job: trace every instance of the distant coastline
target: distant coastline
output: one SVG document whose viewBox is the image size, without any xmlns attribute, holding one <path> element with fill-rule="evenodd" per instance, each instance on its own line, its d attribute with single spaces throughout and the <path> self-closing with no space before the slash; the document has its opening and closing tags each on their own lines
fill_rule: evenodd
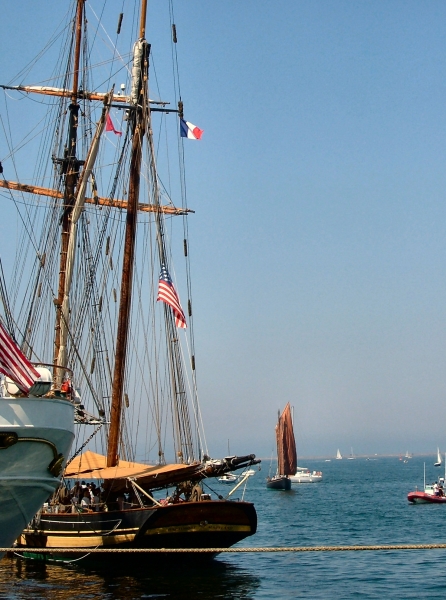
<svg viewBox="0 0 446 600">
<path fill-rule="evenodd" d="M 355 459 L 388 458 L 397 458 L 401 457 L 404 458 L 404 453 L 394 453 L 392 454 L 355 454 Z M 336 460 L 335 455 L 319 456 L 303 456 L 299 455 L 299 463 L 303 462 L 307 460 Z M 429 453 L 423 453 L 411 454 L 411 458 L 430 457 L 435 456 L 435 453 L 431 452 Z M 267 457 L 260 457 L 260 460 L 267 461 L 276 460 L 275 458 L 271 459 L 271 456 Z"/>
</svg>

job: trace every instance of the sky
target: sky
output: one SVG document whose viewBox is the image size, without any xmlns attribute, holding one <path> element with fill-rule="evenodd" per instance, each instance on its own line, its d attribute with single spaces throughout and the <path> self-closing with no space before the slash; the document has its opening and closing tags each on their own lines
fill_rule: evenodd
<svg viewBox="0 0 446 600">
<path fill-rule="evenodd" d="M 334 456 L 337 448 L 360 455 L 413 452 L 435 454 L 437 445 L 446 450 L 446 206 L 446 113 L 446 5 L 443 1 L 268 0 L 175 1 L 173 5 L 178 36 L 177 49 L 185 117 L 204 130 L 202 141 L 185 144 L 189 206 L 196 211 L 189 219 L 197 373 L 199 392 L 208 443 L 214 456 L 226 454 L 229 439 L 232 452 L 270 456 L 274 448 L 274 428 L 278 410 L 292 403 L 299 456 Z M 44 4 L 27 1 L 3 5 L 0 27 L 0 81 L 8 81 L 41 45 L 46 23 L 64 14 L 66 0 L 46 0 Z M 147 38 L 152 44 L 157 76 L 164 64 L 155 47 L 169 23 L 156 26 L 164 1 L 149 1 Z M 123 0 L 107 3 L 114 24 Z M 92 0 L 92 7 L 102 6 L 102 1 Z"/>
</svg>

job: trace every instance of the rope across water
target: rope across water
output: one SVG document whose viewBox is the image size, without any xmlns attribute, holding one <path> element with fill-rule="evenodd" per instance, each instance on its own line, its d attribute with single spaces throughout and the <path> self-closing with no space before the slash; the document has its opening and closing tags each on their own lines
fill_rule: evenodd
<svg viewBox="0 0 446 600">
<path fill-rule="evenodd" d="M 225 548 L 178 548 L 176 549 L 164 548 L 157 549 L 153 548 L 125 548 L 121 549 L 89 548 L 33 548 L 29 547 L 25 548 L 0 548 L 0 552 L 32 553 L 45 554 L 43 553 L 62 554 L 85 553 L 97 554 L 102 553 L 114 554 L 123 553 L 175 553 L 180 554 L 197 553 L 201 554 L 234 553 L 274 553 L 289 552 L 293 553 L 312 552 L 335 552 L 358 551 L 386 551 L 421 550 L 446 549 L 446 544 L 394 544 L 392 545 L 370 545 L 358 546 L 354 545 L 334 546 L 294 547 L 263 547 L 253 548 L 247 547 Z"/>
</svg>

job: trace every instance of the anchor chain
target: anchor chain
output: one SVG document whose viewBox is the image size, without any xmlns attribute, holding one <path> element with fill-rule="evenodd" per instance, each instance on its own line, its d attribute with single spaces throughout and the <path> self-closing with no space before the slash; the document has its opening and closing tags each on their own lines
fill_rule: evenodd
<svg viewBox="0 0 446 600">
<path fill-rule="evenodd" d="M 102 427 L 103 423 L 100 423 L 99 425 L 89 437 L 75 453 L 67 462 L 66 467 L 79 455 L 86 446 L 93 438 L 99 430 Z"/>
</svg>

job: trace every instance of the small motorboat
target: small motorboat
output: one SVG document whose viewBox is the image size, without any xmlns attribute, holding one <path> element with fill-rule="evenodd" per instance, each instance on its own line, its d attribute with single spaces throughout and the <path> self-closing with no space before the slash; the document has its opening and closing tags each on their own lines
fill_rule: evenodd
<svg viewBox="0 0 446 600">
<path fill-rule="evenodd" d="M 437 495 L 428 491 L 412 491 L 414 492 L 409 492 L 408 497 L 408 501 L 413 504 L 434 503 L 446 503 L 446 495 Z"/>
<path fill-rule="evenodd" d="M 218 480 L 219 482 L 227 484 L 231 484 L 238 480 L 238 476 L 235 475 L 230 473 L 227 473 L 218 478 Z"/>
<path fill-rule="evenodd" d="M 444 477 L 440 477 L 438 481 L 432 484 L 426 484 L 426 474 L 425 463 L 424 465 L 424 491 L 416 490 L 408 493 L 408 501 L 413 504 L 438 503 L 446 503 L 446 497 L 444 489 L 444 485 L 446 476 L 446 472 Z"/>
<path fill-rule="evenodd" d="M 314 483 L 322 481 L 322 471 L 310 471 L 309 469 L 301 467 L 297 467 L 295 475 L 291 475 L 290 479 L 292 483 Z"/>
<path fill-rule="evenodd" d="M 256 474 L 256 470 L 252 469 L 249 469 L 244 471 L 240 474 L 236 475 L 232 473 L 227 473 L 218 478 L 219 482 L 227 484 L 231 484 L 239 480 L 241 480 L 247 477 L 251 477 Z"/>
</svg>

